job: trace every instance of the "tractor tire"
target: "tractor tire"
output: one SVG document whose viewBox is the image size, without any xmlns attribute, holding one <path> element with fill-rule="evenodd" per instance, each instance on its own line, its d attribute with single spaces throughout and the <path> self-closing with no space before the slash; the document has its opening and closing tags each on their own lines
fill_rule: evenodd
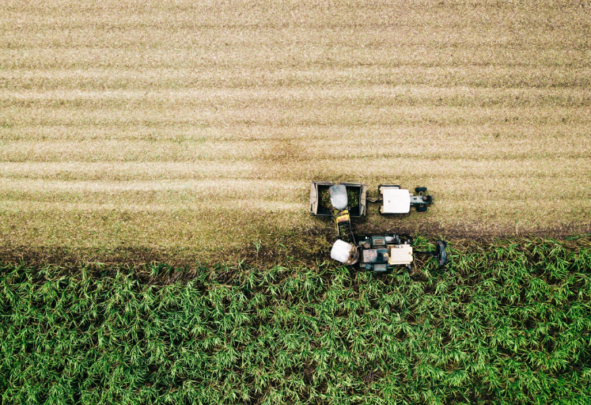
<svg viewBox="0 0 591 405">
<path fill-rule="evenodd" d="M 436 248 L 435 252 L 437 260 L 439 267 L 442 267 L 446 265 L 449 261 L 447 256 L 446 247 L 447 245 L 445 241 L 439 240 L 436 243 Z"/>
<path fill-rule="evenodd" d="M 417 187 L 416 189 L 415 187 L 415 192 L 418 194 L 422 192 L 423 193 L 427 192 L 427 188 L 425 187 Z"/>
<path fill-rule="evenodd" d="M 426 212 L 428 209 L 429 208 L 425 205 L 421 204 L 416 207 L 416 211 L 419 212 Z"/>
</svg>

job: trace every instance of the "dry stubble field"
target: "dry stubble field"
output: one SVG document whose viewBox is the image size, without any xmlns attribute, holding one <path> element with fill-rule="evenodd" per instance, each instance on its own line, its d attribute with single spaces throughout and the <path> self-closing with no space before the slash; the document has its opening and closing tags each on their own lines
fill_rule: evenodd
<svg viewBox="0 0 591 405">
<path fill-rule="evenodd" d="M 82 260 L 223 259 L 233 260 L 255 252 L 257 246 L 271 256 L 303 235 L 324 234 L 328 225 L 306 213 L 310 180 L 343 180 L 367 182 L 373 192 L 380 183 L 428 186 L 437 203 L 427 214 L 386 220 L 372 211 L 361 229 L 410 230 L 434 236 L 474 237 L 538 233 L 552 236 L 588 232 L 591 227 L 591 5 L 588 1 L 490 2 L 427 1 L 365 2 L 250 2 L 12 1 L 0 2 L 0 239 L 4 258 L 46 254 L 46 260 L 69 256 Z"/>
</svg>

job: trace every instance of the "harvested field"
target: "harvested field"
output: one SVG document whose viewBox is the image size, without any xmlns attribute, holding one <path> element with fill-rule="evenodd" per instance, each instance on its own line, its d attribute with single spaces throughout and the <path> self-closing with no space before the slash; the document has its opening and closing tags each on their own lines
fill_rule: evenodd
<svg viewBox="0 0 591 405">
<path fill-rule="evenodd" d="M 432 235 L 471 237 L 538 234 L 558 236 L 591 231 L 591 39 L 591 5 L 588 1 L 503 3 L 497 2 L 273 2 L 252 4 L 244 2 L 16 1 L 0 3 L 0 235 L 2 255 L 13 260 L 22 251 L 66 249 L 82 260 L 111 260 L 122 247 L 181 252 L 192 260 L 234 260 L 260 251 L 275 252 L 302 232 L 323 232 L 327 225 L 306 213 L 310 180 L 361 181 L 375 193 L 378 183 L 396 183 L 406 187 L 427 186 L 437 202 L 429 212 L 385 221 L 374 206 L 360 229 L 402 229 Z"/>
</svg>

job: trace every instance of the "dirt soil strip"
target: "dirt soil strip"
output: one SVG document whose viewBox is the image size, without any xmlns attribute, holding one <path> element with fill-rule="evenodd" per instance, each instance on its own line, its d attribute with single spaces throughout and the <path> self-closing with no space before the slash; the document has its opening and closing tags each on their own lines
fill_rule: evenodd
<svg viewBox="0 0 591 405">
<path fill-rule="evenodd" d="M 221 265 L 232 267 L 248 265 L 266 268 L 278 265 L 283 266 L 300 266 L 314 267 L 324 263 L 333 263 L 330 258 L 330 249 L 335 239 L 334 232 L 330 227 L 320 228 L 298 229 L 287 235 L 276 235 L 274 244 L 256 242 L 244 247 L 236 247 L 218 251 L 205 252 L 198 248 L 168 248 L 144 246 L 122 246 L 114 248 L 73 248 L 69 246 L 16 246 L 6 245 L 0 246 L 0 263 L 24 263 L 41 267 L 51 265 L 74 269 L 83 267 L 92 268 L 100 268 L 112 266 L 135 267 L 163 265 L 175 268 L 194 269 L 200 266 L 216 267 Z M 410 227 L 387 230 L 388 232 L 409 233 L 427 242 L 433 243 L 438 239 L 444 239 L 452 249 L 459 252 L 474 248 L 488 250 L 490 246 L 505 243 L 538 242 L 548 240 L 555 240 L 576 246 L 584 241 L 591 242 L 591 227 L 581 234 L 580 228 L 575 226 L 541 230 L 520 235 L 508 234 L 501 236 L 497 234 L 467 234 L 465 228 L 443 229 L 436 223 L 428 224 L 423 223 L 424 232 L 416 233 L 416 229 Z M 358 233 L 377 234 L 385 230 L 369 226 L 359 226 Z"/>
</svg>

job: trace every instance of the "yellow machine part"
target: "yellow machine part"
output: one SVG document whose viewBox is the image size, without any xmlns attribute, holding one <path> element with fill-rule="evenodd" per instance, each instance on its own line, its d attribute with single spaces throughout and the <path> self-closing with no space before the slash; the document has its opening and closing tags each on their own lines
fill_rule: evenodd
<svg viewBox="0 0 591 405">
<path fill-rule="evenodd" d="M 350 228 L 350 216 L 348 210 L 344 210 L 340 211 L 335 210 L 335 221 L 337 233 L 340 237 L 342 233 L 340 229 L 341 225 L 348 225 Z M 346 233 L 350 231 L 346 230 L 342 231 Z"/>
<path fill-rule="evenodd" d="M 348 210 L 343 210 L 338 213 L 336 217 L 336 222 L 337 224 L 350 221 L 350 216 Z"/>
</svg>

